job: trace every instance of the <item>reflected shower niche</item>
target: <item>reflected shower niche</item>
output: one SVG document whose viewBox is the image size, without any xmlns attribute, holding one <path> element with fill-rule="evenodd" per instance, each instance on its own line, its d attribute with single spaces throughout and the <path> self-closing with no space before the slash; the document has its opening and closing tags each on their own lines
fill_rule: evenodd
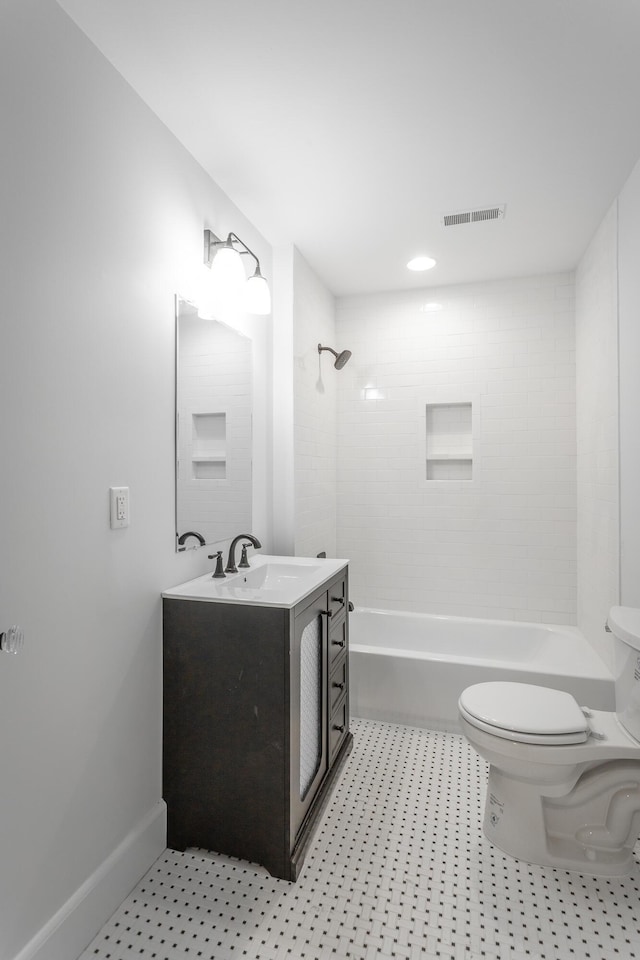
<svg viewBox="0 0 640 960">
<path fill-rule="evenodd" d="M 192 451 L 193 479 L 226 479 L 226 412 L 212 412 L 210 413 L 192 413 Z"/>
<path fill-rule="evenodd" d="M 214 320 L 200 318 L 194 305 L 177 297 L 176 302 L 176 536 L 195 530 L 210 544 L 233 538 L 239 529 L 251 529 L 252 509 L 252 412 L 253 348 L 252 341 L 237 331 Z M 192 539 L 185 548 L 198 548 L 196 540 Z"/>
</svg>

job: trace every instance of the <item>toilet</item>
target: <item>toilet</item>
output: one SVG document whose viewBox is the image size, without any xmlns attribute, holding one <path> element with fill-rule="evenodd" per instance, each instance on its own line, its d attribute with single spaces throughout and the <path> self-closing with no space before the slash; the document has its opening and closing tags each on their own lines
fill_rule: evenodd
<svg viewBox="0 0 640 960">
<path fill-rule="evenodd" d="M 564 691 L 524 683 L 492 682 L 476 684 L 462 691 L 458 704 L 461 729 L 470 744 L 490 765 L 484 813 L 484 835 L 504 853 L 527 862 L 601 876 L 627 875 L 634 867 L 633 848 L 640 835 L 640 610 L 627 607 L 613 607 L 607 620 L 615 642 L 615 686 L 616 712 L 589 710 Z"/>
</svg>

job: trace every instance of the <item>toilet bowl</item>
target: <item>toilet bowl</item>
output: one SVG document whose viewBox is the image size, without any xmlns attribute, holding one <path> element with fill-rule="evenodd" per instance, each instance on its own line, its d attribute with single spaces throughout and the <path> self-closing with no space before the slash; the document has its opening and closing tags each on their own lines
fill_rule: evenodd
<svg viewBox="0 0 640 960">
<path fill-rule="evenodd" d="M 485 803 L 484 834 L 497 848 L 520 860 L 601 876 L 627 875 L 634 867 L 633 848 L 640 835 L 640 611 L 616 606 L 611 612 L 608 620 L 616 648 L 616 713 L 583 708 L 565 691 L 527 684 L 498 682 L 476 684 L 464 690 L 459 699 L 459 721 L 466 739 L 490 765 Z"/>
</svg>

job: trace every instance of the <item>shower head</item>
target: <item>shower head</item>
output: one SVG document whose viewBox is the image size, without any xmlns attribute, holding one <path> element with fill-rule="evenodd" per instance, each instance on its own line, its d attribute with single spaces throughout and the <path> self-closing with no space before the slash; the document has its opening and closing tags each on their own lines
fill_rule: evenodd
<svg viewBox="0 0 640 960">
<path fill-rule="evenodd" d="M 334 362 L 334 367 L 339 370 L 344 367 L 352 355 L 351 351 L 345 350 L 339 353 L 333 349 L 328 347 L 323 347 L 319 342 L 318 347 L 318 351 L 319 355 L 323 351 L 327 351 L 332 353 L 336 359 Z"/>
<path fill-rule="evenodd" d="M 334 367 L 339 370 L 343 368 L 351 357 L 351 351 L 347 350 L 343 350 L 337 357 L 334 363 Z"/>
</svg>

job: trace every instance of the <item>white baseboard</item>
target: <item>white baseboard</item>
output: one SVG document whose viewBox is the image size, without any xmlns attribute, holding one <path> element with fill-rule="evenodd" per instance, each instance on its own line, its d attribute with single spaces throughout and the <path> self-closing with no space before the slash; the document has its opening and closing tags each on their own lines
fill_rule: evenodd
<svg viewBox="0 0 640 960">
<path fill-rule="evenodd" d="M 71 960 L 78 957 L 166 847 L 166 804 L 160 800 L 121 843 L 14 958 L 14 960 Z"/>
</svg>

